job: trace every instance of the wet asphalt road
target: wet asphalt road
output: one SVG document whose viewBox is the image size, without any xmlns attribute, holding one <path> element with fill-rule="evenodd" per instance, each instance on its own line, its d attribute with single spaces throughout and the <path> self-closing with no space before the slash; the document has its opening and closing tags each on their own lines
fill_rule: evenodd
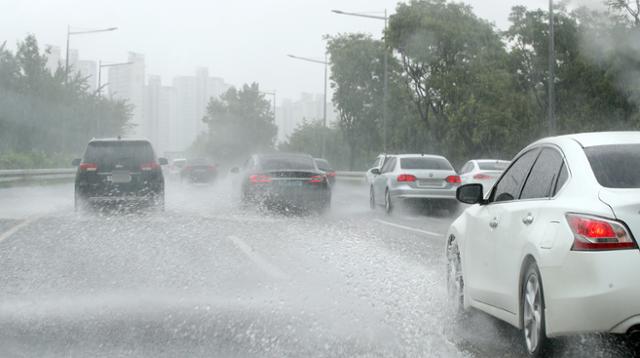
<svg viewBox="0 0 640 358">
<path fill-rule="evenodd" d="M 323 215 L 265 211 L 240 205 L 236 189 L 225 179 L 214 185 L 167 184 L 167 212 L 74 213 L 72 184 L 0 189 L 0 357 L 466 357 L 523 357 L 518 331 L 481 313 L 471 314 L 461 325 L 447 316 L 444 283 L 444 234 L 452 219 L 439 212 L 430 216 L 418 209 L 398 212 L 392 217 L 368 208 L 368 189 L 361 185 L 339 183 L 335 189 L 331 211 Z M 630 356 L 617 340 L 598 337 L 577 337 L 559 342 L 556 355 L 564 357 L 601 356 Z"/>
</svg>

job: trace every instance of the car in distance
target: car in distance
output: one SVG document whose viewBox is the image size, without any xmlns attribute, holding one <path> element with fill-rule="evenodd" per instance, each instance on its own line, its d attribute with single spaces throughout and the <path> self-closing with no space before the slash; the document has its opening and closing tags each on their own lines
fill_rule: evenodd
<svg viewBox="0 0 640 358">
<path fill-rule="evenodd" d="M 168 176 L 173 180 L 177 180 L 181 178 L 181 173 L 183 168 L 186 166 L 187 160 L 186 158 L 175 158 L 177 159 L 173 159 L 167 169 Z"/>
<path fill-rule="evenodd" d="M 441 156 L 416 154 L 406 154 L 400 155 L 388 156 L 381 169 L 373 169 L 372 173 L 377 176 L 370 188 L 370 205 L 373 210 L 378 205 L 384 205 L 386 213 L 390 214 L 397 202 L 407 200 L 416 200 L 425 201 L 435 206 L 442 206 L 451 212 L 457 211 L 458 205 L 456 198 L 456 192 L 461 180 L 447 159 Z"/>
<path fill-rule="evenodd" d="M 241 193 L 243 202 L 261 203 L 272 206 L 323 211 L 330 207 L 331 199 L 331 188 L 327 177 L 323 171 L 319 170 L 312 156 L 304 154 L 274 153 L 272 154 L 260 154 L 251 156 L 246 162 L 242 170 L 241 185 Z M 234 168 L 231 172 L 239 172 L 238 168 Z"/>
<path fill-rule="evenodd" d="M 164 179 L 161 166 L 167 164 L 167 160 L 163 158 L 157 158 L 150 142 L 143 139 L 123 139 L 119 138 L 110 139 L 94 139 L 89 142 L 81 159 L 75 159 L 73 163 L 77 168 L 75 180 L 75 206 L 76 210 L 97 204 L 120 203 L 131 205 L 145 204 L 154 206 L 160 209 L 164 209 Z"/>
<path fill-rule="evenodd" d="M 187 161 L 180 172 L 181 180 L 187 180 L 192 183 L 207 183 L 211 182 L 215 180 L 217 176 L 217 166 L 206 159 L 200 158 L 195 159 Z"/>
<path fill-rule="evenodd" d="M 640 132 L 610 132 L 568 135 L 543 139 L 524 148 L 485 197 L 482 192 L 482 184 L 461 185 L 456 196 L 463 202 L 474 205 L 465 210 L 452 224 L 447 235 L 447 287 L 455 312 L 471 307 L 484 311 L 521 329 L 524 345 L 530 357 L 544 354 L 549 337 L 595 332 L 624 334 L 637 333 L 640 328 L 640 280 L 636 277 L 640 269 L 640 253 L 635 236 L 640 233 Z"/>
<path fill-rule="evenodd" d="M 327 160 L 322 158 L 314 158 L 314 160 L 319 170 L 323 171 L 327 177 L 331 186 L 335 185 L 336 177 L 336 172 L 331 166 Z"/>
<path fill-rule="evenodd" d="M 470 160 L 462 167 L 459 173 L 463 184 L 468 184 L 477 183 L 482 184 L 484 193 L 485 191 L 486 194 L 510 163 L 509 161 L 489 159 L 481 159 L 477 160 Z"/>
</svg>

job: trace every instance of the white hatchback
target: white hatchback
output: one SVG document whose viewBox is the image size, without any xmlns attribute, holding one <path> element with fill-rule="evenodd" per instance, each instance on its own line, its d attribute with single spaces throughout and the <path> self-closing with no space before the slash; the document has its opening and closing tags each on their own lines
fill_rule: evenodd
<svg viewBox="0 0 640 358">
<path fill-rule="evenodd" d="M 521 329 L 528 353 L 535 357 L 545 350 L 547 337 L 593 332 L 624 334 L 640 331 L 640 251 L 633 235 L 640 233 L 640 132 L 609 132 L 570 135 L 544 139 L 534 143 L 519 153 L 485 198 L 480 184 L 463 185 L 458 189 L 457 196 L 460 201 L 472 205 L 451 226 L 447 235 L 447 286 L 455 311 L 472 307 L 484 311 Z"/>
</svg>

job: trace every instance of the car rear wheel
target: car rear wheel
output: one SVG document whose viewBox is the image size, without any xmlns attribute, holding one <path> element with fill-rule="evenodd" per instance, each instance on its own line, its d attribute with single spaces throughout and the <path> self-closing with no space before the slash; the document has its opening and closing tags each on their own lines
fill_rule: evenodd
<svg viewBox="0 0 640 358">
<path fill-rule="evenodd" d="M 77 212 L 82 211 L 86 211 L 86 210 L 88 206 L 88 200 L 85 198 L 80 194 L 76 193 L 74 197 L 74 210 Z"/>
<path fill-rule="evenodd" d="M 376 203 L 375 199 L 373 186 L 371 186 L 370 189 L 370 199 L 369 204 L 370 202 L 370 207 L 373 211 L 376 207 Z"/>
<path fill-rule="evenodd" d="M 543 288 L 539 271 L 535 263 L 530 263 L 526 268 L 521 291 L 521 298 L 523 326 L 522 332 L 525 346 L 529 357 L 540 357 L 543 355 L 547 345 L 547 339 L 546 335 Z"/>
<path fill-rule="evenodd" d="M 393 210 L 393 205 L 390 193 L 389 194 L 388 188 L 385 193 L 385 210 L 387 214 L 391 214 Z"/>
<path fill-rule="evenodd" d="M 451 312 L 456 318 L 461 316 L 464 312 L 464 280 L 461 268 L 461 263 L 458 246 L 454 238 L 452 239 L 447 249 L 447 285 L 448 301 Z"/>
</svg>

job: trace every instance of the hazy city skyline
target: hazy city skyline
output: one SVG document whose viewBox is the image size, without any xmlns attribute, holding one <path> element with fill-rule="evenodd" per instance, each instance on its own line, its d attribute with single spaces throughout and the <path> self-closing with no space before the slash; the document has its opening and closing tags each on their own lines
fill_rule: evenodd
<svg viewBox="0 0 640 358">
<path fill-rule="evenodd" d="M 286 57 L 288 53 L 312 57 L 321 57 L 324 50 L 323 35 L 344 32 L 367 32 L 377 37 L 382 35 L 383 21 L 348 17 L 332 14 L 331 9 L 368 12 L 387 9 L 392 14 L 398 2 L 394 0 L 307 1 L 279 0 L 267 2 L 246 0 L 234 1 L 205 1 L 186 0 L 178 3 L 143 0 L 135 1 L 115 0 L 107 4 L 100 3 L 100 11 L 96 11 L 97 1 L 64 0 L 53 2 L 30 0 L 9 0 L 0 16 L 0 32 L 10 47 L 30 33 L 36 35 L 41 44 L 51 44 L 61 48 L 63 58 L 67 25 L 77 28 L 96 28 L 118 26 L 118 31 L 100 34 L 71 36 L 71 47 L 80 51 L 84 58 L 111 62 L 126 61 L 126 55 L 129 51 L 145 54 L 148 73 L 162 76 L 162 85 L 171 85 L 170 78 L 192 72 L 199 67 L 207 67 L 211 73 L 224 78 L 230 84 L 239 86 L 245 83 L 258 82 L 264 90 L 278 90 L 278 99 L 297 98 L 302 93 L 322 93 L 322 66 L 296 61 Z M 477 14 L 503 28 L 507 27 L 510 7 L 520 4 L 535 8 L 548 6 L 548 0 L 493 0 L 491 6 L 486 6 L 487 0 L 466 0 L 474 8 Z M 598 4 L 600 0 L 582 0 L 572 4 Z"/>
</svg>

